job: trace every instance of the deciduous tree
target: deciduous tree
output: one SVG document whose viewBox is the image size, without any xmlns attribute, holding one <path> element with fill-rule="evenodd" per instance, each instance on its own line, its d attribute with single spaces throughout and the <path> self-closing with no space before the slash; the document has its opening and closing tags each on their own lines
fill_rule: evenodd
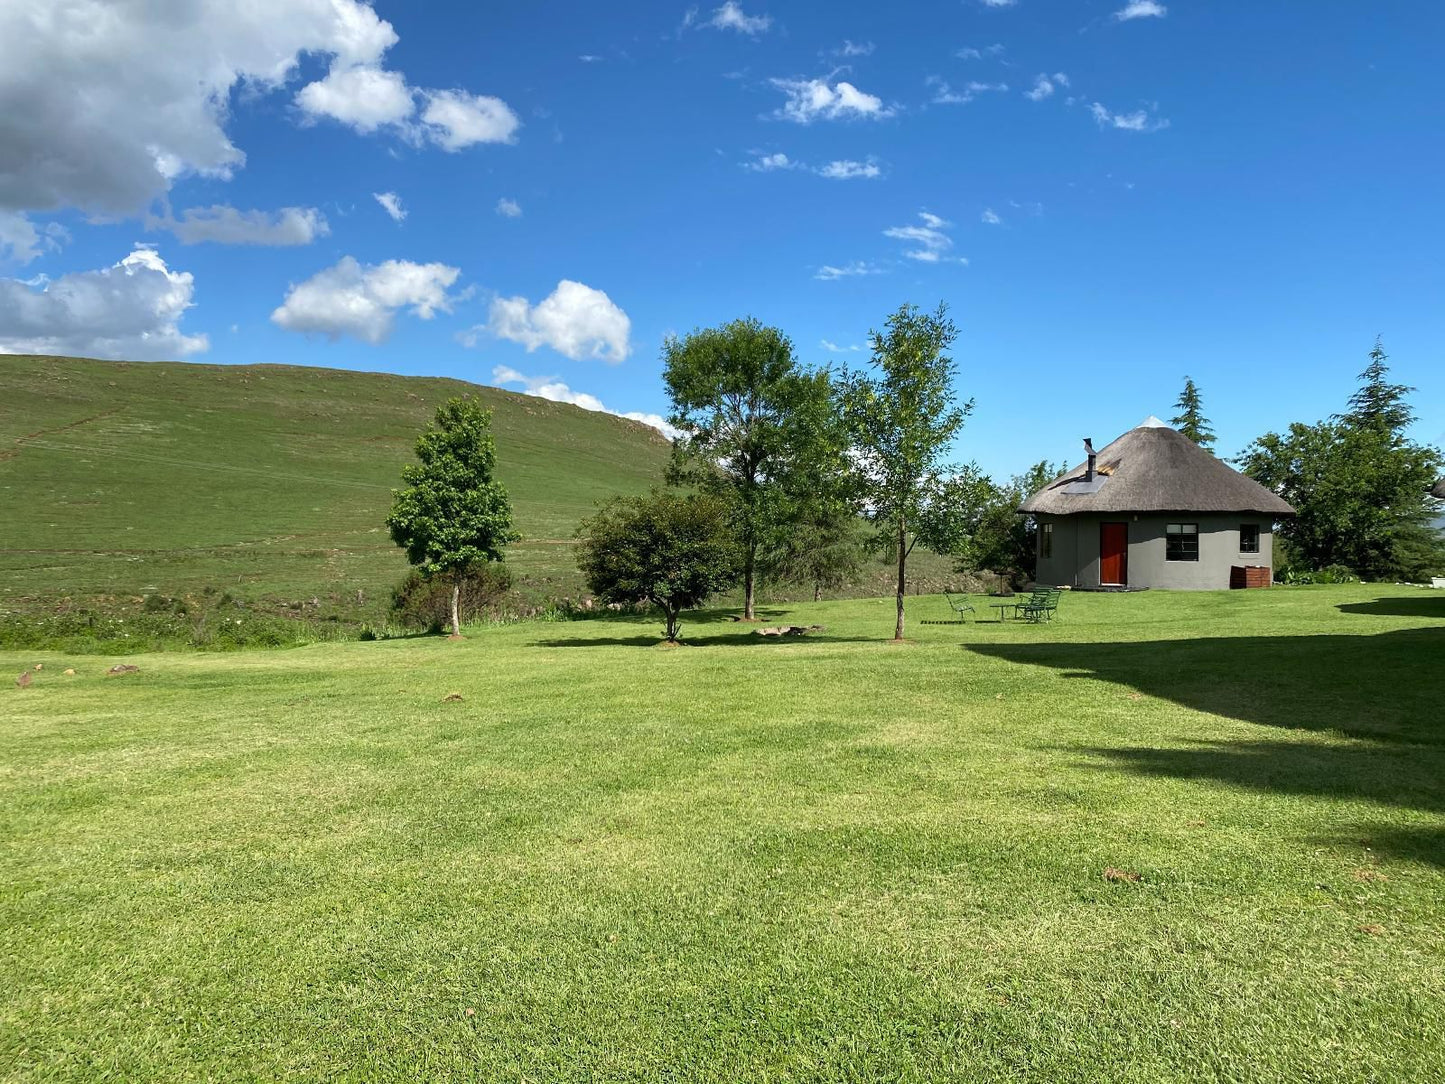
<svg viewBox="0 0 1445 1084">
<path fill-rule="evenodd" d="M 452 635 L 460 635 L 459 595 L 461 578 L 483 563 L 503 560 L 505 546 L 519 537 L 512 528 L 511 507 L 505 488 L 494 478 L 495 444 L 490 432 L 490 413 L 477 398 L 453 398 L 437 410 L 433 424 L 418 437 L 415 450 L 419 463 L 403 467 L 402 478 L 406 488 L 393 492 L 392 510 L 386 521 L 393 541 L 405 548 L 409 561 L 426 577 L 447 576 L 452 586 L 450 614 Z"/>
<path fill-rule="evenodd" d="M 959 405 L 953 385 L 955 369 L 948 352 L 959 334 L 942 304 L 931 314 L 906 303 L 887 319 L 884 332 L 870 332 L 873 372 L 847 372 L 841 382 L 842 411 L 850 435 L 853 472 L 864 512 L 888 540 L 897 560 L 895 639 L 904 637 L 907 556 L 919 541 L 941 553 L 949 553 L 966 533 L 969 495 L 977 479 L 945 463 L 946 451 L 973 408 L 972 400 Z"/>
<path fill-rule="evenodd" d="M 700 606 L 713 594 L 737 583 L 739 550 L 731 531 L 725 502 L 711 494 L 684 494 L 669 490 L 644 496 L 615 498 L 579 527 L 578 563 L 591 591 L 606 602 L 654 605 L 663 611 L 666 624 L 664 635 L 672 643 L 678 638 L 680 612 Z"/>
</svg>

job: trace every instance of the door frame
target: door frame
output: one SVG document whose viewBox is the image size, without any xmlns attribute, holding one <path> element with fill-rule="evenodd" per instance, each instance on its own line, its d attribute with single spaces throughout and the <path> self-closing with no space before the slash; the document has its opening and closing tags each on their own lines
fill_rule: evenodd
<svg viewBox="0 0 1445 1084">
<path fill-rule="evenodd" d="M 1101 521 L 1099 527 L 1099 586 L 1128 586 L 1129 556 L 1129 530 L 1127 521 Z M 1104 546 L 1105 532 L 1109 527 L 1123 527 L 1123 546 L 1120 554 L 1121 570 L 1121 578 L 1116 582 L 1106 581 L 1104 577 L 1104 568 L 1105 550 Z"/>
</svg>

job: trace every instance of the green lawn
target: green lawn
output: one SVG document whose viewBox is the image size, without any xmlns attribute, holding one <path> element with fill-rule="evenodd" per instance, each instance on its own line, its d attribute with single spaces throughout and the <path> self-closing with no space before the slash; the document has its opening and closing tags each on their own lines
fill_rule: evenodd
<svg viewBox="0 0 1445 1084">
<path fill-rule="evenodd" d="M 103 677 L 113 658 L 0 656 L 0 1077 L 9 1080 L 627 1080 L 1436 1081 L 1445 1078 L 1445 592 L 1363 585 L 1234 594 L 1065 595 L 1054 626 L 919 625 L 948 613 L 939 598 L 910 599 L 914 644 L 890 645 L 891 599 L 795 606 L 786 620 L 827 625 L 819 639 L 772 642 L 719 619 L 684 621 L 691 647 L 657 648 L 655 620 L 536 623 L 475 630 L 465 643 L 427 638 L 224 655 L 137 656 L 138 673 Z M 32 688 L 15 689 L 12 675 L 39 661 Z M 1105 881 L 1110 866 L 1141 880 Z"/>
</svg>

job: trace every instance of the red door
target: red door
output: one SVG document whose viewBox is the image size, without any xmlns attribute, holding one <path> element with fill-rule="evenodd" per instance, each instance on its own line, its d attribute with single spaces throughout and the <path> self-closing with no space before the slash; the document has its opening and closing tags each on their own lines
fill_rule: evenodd
<svg viewBox="0 0 1445 1084">
<path fill-rule="evenodd" d="M 1127 585 L 1128 525 L 1123 522 L 1104 522 L 1100 528 L 1100 585 Z"/>
</svg>

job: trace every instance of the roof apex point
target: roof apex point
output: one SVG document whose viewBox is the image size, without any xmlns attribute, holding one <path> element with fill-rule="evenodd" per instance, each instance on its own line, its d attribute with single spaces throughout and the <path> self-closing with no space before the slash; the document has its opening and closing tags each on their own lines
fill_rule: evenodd
<svg viewBox="0 0 1445 1084">
<path fill-rule="evenodd" d="M 1136 428 L 1170 428 L 1170 426 L 1157 417 L 1151 414 Z"/>
</svg>

